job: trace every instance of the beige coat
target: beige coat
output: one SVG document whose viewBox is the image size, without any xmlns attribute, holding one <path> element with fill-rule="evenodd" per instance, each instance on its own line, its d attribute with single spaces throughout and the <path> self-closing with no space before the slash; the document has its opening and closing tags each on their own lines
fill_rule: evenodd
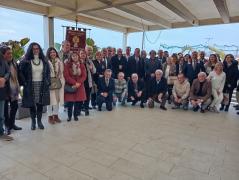
<svg viewBox="0 0 239 180">
<path fill-rule="evenodd" d="M 51 77 L 56 77 L 60 78 L 62 84 L 62 88 L 58 90 L 50 90 L 50 105 L 63 105 L 64 103 L 64 89 L 65 81 L 63 73 L 64 71 L 64 66 L 61 60 L 59 59 L 57 59 L 56 66 L 56 74 L 55 74 L 52 62 L 48 61 L 49 63 L 51 73 Z"/>
</svg>

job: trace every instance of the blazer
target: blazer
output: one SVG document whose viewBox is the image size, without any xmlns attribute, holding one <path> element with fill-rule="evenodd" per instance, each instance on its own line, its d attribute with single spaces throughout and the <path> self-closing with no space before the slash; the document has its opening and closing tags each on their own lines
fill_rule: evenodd
<svg viewBox="0 0 239 180">
<path fill-rule="evenodd" d="M 200 87 L 200 83 L 198 79 L 195 79 L 193 82 L 192 87 L 191 85 L 190 95 L 190 99 L 195 100 L 200 98 L 204 100 L 205 101 L 210 98 L 212 93 L 212 89 L 211 82 L 207 80 L 204 81 L 202 89 L 202 96 L 198 96 L 197 94 L 199 93 Z"/>
<path fill-rule="evenodd" d="M 136 62 L 135 55 L 134 55 L 130 57 L 127 64 L 126 76 L 128 77 L 132 77 L 130 76 L 134 73 L 137 73 L 140 79 L 142 79 L 143 78 L 145 73 L 144 72 L 144 60 L 139 57 L 138 63 L 137 60 Z"/>
<path fill-rule="evenodd" d="M 93 76 L 93 78 L 96 84 L 98 84 L 98 80 L 100 75 L 104 75 L 104 71 L 107 69 L 106 64 L 106 62 L 105 61 L 101 61 L 99 62 L 98 60 L 94 60 L 93 62 L 96 69 L 96 72 Z"/>
<path fill-rule="evenodd" d="M 135 87 L 132 80 L 131 79 L 128 83 L 128 97 L 132 97 L 131 96 L 135 97 L 136 95 L 136 90 L 139 92 L 140 91 L 144 91 L 144 82 L 142 80 L 138 80 L 137 85 L 137 89 L 135 89 Z"/>
<path fill-rule="evenodd" d="M 149 97 L 153 97 L 155 95 L 159 95 L 161 93 L 165 94 L 166 93 L 168 88 L 167 83 L 167 81 L 163 76 L 157 85 L 157 81 L 155 77 L 151 79 L 149 88 L 148 92 L 149 90 Z"/>
<path fill-rule="evenodd" d="M 124 74 L 126 74 L 127 62 L 126 58 L 123 56 L 119 59 L 118 60 L 118 55 L 116 55 L 112 57 L 111 60 L 111 64 L 112 72 L 113 72 L 112 74 L 113 78 L 117 78 L 118 73 L 120 72 L 124 72 Z M 120 68 L 121 65 L 121 70 Z"/>
<path fill-rule="evenodd" d="M 115 88 L 115 82 L 113 78 L 110 78 L 109 81 L 109 85 L 107 86 L 106 84 L 105 77 L 100 77 L 98 83 L 98 95 L 100 95 L 100 94 L 105 92 L 108 93 L 108 97 L 113 101 L 113 95 Z"/>
<path fill-rule="evenodd" d="M 145 61 L 145 72 L 146 76 L 150 77 L 150 76 L 153 72 L 154 74 L 157 69 L 162 69 L 162 66 L 160 61 L 156 58 L 154 60 L 148 59 Z"/>
</svg>

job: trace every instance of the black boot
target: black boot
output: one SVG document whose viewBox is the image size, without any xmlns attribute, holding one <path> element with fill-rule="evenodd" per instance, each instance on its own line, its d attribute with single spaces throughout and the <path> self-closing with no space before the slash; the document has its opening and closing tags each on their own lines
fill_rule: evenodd
<svg viewBox="0 0 239 180">
<path fill-rule="evenodd" d="M 229 108 L 229 105 L 226 105 L 225 112 L 228 112 Z"/>
<path fill-rule="evenodd" d="M 221 106 L 219 110 L 222 111 L 224 110 L 224 105 L 222 103 Z"/>
<path fill-rule="evenodd" d="M 41 121 L 42 117 L 42 112 L 38 112 L 37 115 L 37 120 L 38 128 L 43 130 L 44 128 L 43 124 L 42 123 L 42 119 Z"/>
<path fill-rule="evenodd" d="M 36 128 L 36 119 L 34 118 L 32 118 L 31 126 L 31 130 L 35 130 Z"/>
</svg>

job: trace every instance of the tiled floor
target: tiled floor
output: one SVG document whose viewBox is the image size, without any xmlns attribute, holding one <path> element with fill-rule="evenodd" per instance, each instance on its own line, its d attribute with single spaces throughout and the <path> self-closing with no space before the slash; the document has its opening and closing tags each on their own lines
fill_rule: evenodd
<svg viewBox="0 0 239 180">
<path fill-rule="evenodd" d="M 81 116 L 79 122 L 65 122 L 55 125 L 49 125 L 44 117 L 45 130 L 30 131 L 30 119 L 17 121 L 17 124 L 22 126 L 25 130 L 13 134 L 15 141 L 11 142 L 4 142 L 0 141 L 0 180 L 141 180 L 239 180 L 239 116 L 233 111 L 226 113 L 215 114 L 209 113 L 203 114 L 190 111 L 186 112 L 182 110 L 169 110 L 165 113 L 157 108 L 152 110 L 147 108 L 143 109 L 136 107 L 124 108 L 120 107 L 111 112 L 91 112 L 91 116 L 87 117 Z"/>
</svg>

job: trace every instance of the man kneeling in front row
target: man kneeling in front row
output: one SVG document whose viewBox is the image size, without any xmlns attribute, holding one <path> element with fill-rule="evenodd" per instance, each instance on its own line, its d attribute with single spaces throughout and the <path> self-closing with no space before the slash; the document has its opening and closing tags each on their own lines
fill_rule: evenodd
<svg viewBox="0 0 239 180">
<path fill-rule="evenodd" d="M 148 106 L 149 108 L 153 108 L 154 106 L 154 102 L 160 103 L 160 109 L 164 110 L 168 110 L 167 109 L 165 106 L 167 98 L 167 82 L 165 78 L 163 76 L 163 72 L 160 70 L 156 70 L 155 73 L 155 77 L 151 79 L 150 83 L 149 92 Z"/>
<path fill-rule="evenodd" d="M 189 101 L 188 99 L 190 91 L 190 84 L 185 78 L 184 73 L 183 75 L 182 73 L 178 75 L 178 79 L 174 82 L 173 91 L 172 91 L 174 107 L 173 105 L 172 109 L 179 109 L 181 104 L 184 110 L 188 110 L 188 105 Z"/>
<path fill-rule="evenodd" d="M 112 72 L 110 69 L 106 69 L 104 73 L 104 77 L 99 78 L 98 87 L 98 97 L 97 95 L 98 110 L 101 111 L 102 105 L 104 103 L 106 103 L 106 109 L 109 111 L 113 110 L 112 109 L 113 98 L 113 94 L 115 89 L 115 83 L 113 78 L 111 78 Z"/>
<path fill-rule="evenodd" d="M 191 103 L 193 107 L 193 111 L 195 112 L 199 110 L 201 107 L 201 113 L 204 113 L 206 109 L 207 109 L 211 102 L 211 97 L 212 91 L 211 82 L 206 79 L 206 73 L 202 72 L 201 71 L 198 75 L 198 78 L 194 80 L 190 91 L 190 97 Z"/>
</svg>

